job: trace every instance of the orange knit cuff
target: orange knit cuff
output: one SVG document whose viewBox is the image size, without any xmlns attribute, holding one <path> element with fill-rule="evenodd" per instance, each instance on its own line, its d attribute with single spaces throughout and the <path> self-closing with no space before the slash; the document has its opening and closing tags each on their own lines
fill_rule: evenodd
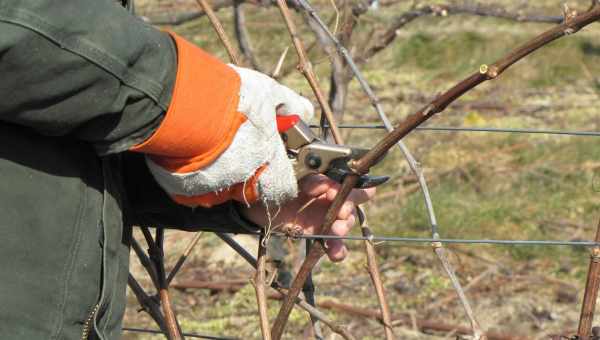
<svg viewBox="0 0 600 340">
<path fill-rule="evenodd" d="M 237 109 L 239 99 L 240 79 L 238 74 L 230 67 L 174 33 L 169 32 L 176 44 L 178 57 L 177 73 L 171 102 L 162 123 L 151 137 L 142 143 L 132 147 L 131 151 L 147 153 L 155 163 L 172 172 L 183 173 L 197 170 L 210 164 L 229 147 L 238 129 L 246 119 Z"/>
<path fill-rule="evenodd" d="M 197 196 L 191 196 L 175 195 L 171 196 L 174 201 L 180 204 L 193 207 L 198 206 L 209 208 L 213 206 L 218 205 L 230 200 L 234 200 L 240 202 L 249 204 L 258 201 L 259 196 L 258 187 L 258 180 L 261 174 L 267 167 L 267 165 L 263 165 L 257 170 L 253 176 L 244 183 L 238 183 L 231 187 L 219 192 L 213 192 Z"/>
</svg>

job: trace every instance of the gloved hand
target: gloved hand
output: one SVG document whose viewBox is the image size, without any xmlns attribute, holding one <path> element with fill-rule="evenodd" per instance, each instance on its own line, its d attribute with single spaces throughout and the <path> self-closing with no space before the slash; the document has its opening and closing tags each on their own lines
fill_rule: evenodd
<svg viewBox="0 0 600 340">
<path fill-rule="evenodd" d="M 261 200 L 274 205 L 279 205 L 297 195 L 297 181 L 276 125 L 276 114 L 296 114 L 306 121 L 314 115 L 314 109 L 310 101 L 265 75 L 255 71 L 230 65 L 221 64 L 213 59 L 211 68 L 204 67 L 193 81 L 206 82 L 204 86 L 224 98 L 199 110 L 196 114 L 199 120 L 205 119 L 206 129 L 211 130 L 214 120 L 227 119 L 232 122 L 218 133 L 214 131 L 201 131 L 212 136 L 202 139 L 217 146 L 208 150 L 183 130 L 180 143 L 196 144 L 196 147 L 185 147 L 177 152 L 147 152 L 147 165 L 158 183 L 180 204 L 208 207 L 232 199 L 248 204 Z M 155 135 L 160 135 L 163 128 L 169 129 L 169 115 L 177 116 L 178 105 L 182 99 L 177 97 L 177 83 L 183 71 L 179 65 L 175 94 L 167 115 Z M 180 64 L 185 56 L 186 42 L 175 36 Z M 210 122 L 202 110 L 215 111 Z M 157 144 L 161 141 L 152 143 L 153 136 L 150 141 L 142 144 L 137 151 L 149 148 L 143 144 Z M 219 87 L 230 95 L 226 97 L 217 92 Z M 194 96 L 190 94 L 187 100 L 194 101 Z M 211 76 L 216 68 L 220 74 Z M 204 97 L 206 93 L 198 93 L 198 97 Z M 213 98 L 205 98 L 210 102 Z M 174 134 L 169 130 L 166 134 Z"/>
</svg>

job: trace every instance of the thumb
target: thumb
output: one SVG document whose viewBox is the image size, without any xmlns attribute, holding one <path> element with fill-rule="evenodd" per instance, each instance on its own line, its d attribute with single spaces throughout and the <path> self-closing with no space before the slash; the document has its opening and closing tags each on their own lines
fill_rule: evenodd
<svg viewBox="0 0 600 340">
<path fill-rule="evenodd" d="M 278 83 L 274 86 L 273 93 L 274 97 L 280 104 L 277 111 L 278 114 L 286 115 L 295 114 L 300 116 L 304 121 L 308 121 L 314 117 L 314 107 L 310 101 L 289 88 Z"/>
</svg>

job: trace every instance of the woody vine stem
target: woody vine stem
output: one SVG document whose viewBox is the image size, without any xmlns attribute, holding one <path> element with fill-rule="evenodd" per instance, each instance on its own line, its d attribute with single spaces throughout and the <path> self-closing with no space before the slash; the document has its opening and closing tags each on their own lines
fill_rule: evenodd
<svg viewBox="0 0 600 340">
<path fill-rule="evenodd" d="M 283 7 L 284 18 L 288 15 L 286 22 L 292 36 L 300 61 L 299 68 L 306 77 L 314 91 L 322 107 L 329 124 L 334 129 L 333 134 L 335 139 L 341 142 L 330 113 L 331 111 L 324 99 L 322 93 L 319 89 L 310 64 L 307 59 L 300 41 L 297 37 L 293 24 L 289 18 L 289 10 Z M 346 60 L 363 88 L 371 100 L 372 104 L 390 131 L 391 125 L 380 106 L 375 96 L 364 79 L 360 74 L 348 53 L 329 31 L 307 2 L 300 0 L 299 4 L 322 28 L 329 37 L 334 41 L 336 49 Z M 470 320 L 475 337 L 479 338 L 482 334 L 462 289 L 447 259 L 444 250 L 439 243 L 435 242 L 432 247 L 442 263 L 454 286 Z M 423 192 L 430 217 L 434 239 L 438 237 L 436 231 L 436 222 L 424 177 L 415 160 L 403 144 L 399 140 L 398 145 L 406 157 L 412 170 L 416 174 Z M 391 339 L 391 330 L 386 326 L 390 325 L 385 318 L 390 312 L 386 312 L 387 306 L 383 292 L 381 283 L 373 273 L 373 267 L 378 275 L 377 265 L 372 263 L 373 255 L 372 243 L 366 242 L 369 267 L 369 272 L 374 283 L 382 309 L 382 320 L 386 328 L 386 338 Z M 231 45 L 227 40 L 215 16 L 211 14 L 204 1 L 199 1 L 226 47 L 232 60 L 236 59 Z M 265 338 L 269 336 L 264 332 L 263 312 L 261 309 L 261 323 Z M 574 15 L 568 12 L 568 7 L 564 16 L 570 20 Z M 363 227 L 363 233 L 370 234 L 370 229 Z M 261 299 L 257 290 L 257 297 L 261 306 Z"/>
<path fill-rule="evenodd" d="M 261 237 L 259 241 L 258 250 L 258 257 L 256 261 L 256 273 L 252 282 L 255 289 L 259 314 L 260 323 L 263 339 L 270 340 L 271 336 L 267 311 L 267 299 L 265 289 L 266 258 L 267 254 L 266 245 L 267 238 Z M 241 65 L 239 54 L 233 46 L 226 35 L 222 25 L 209 4 L 204 0 L 197 0 L 197 2 L 206 14 L 219 38 L 226 50 L 232 62 L 237 65 Z M 344 328 L 334 324 L 307 302 L 297 298 L 295 302 L 309 313 L 314 325 L 317 320 L 323 321 L 326 324 L 335 332 L 339 334 L 345 339 L 349 340 L 353 339 L 349 332 Z M 311 84 L 320 103 L 324 109 L 329 125 L 335 125 L 332 112 L 324 98 L 314 75 L 310 70 L 308 65 L 304 73 Z M 298 40 L 295 45 L 299 54 L 303 57 L 303 49 L 300 41 Z M 339 141 L 342 139 L 338 129 L 334 128 L 334 137 Z M 284 293 L 281 288 L 273 287 L 283 295 Z M 282 61 L 281 59 L 276 69 L 280 68 Z M 305 298 L 309 299 L 309 295 Z"/>
<path fill-rule="evenodd" d="M 588 12 L 579 15 L 565 7 L 564 23 L 538 36 L 490 66 L 482 65 L 478 73 L 472 75 L 406 119 L 363 158 L 353 165 L 358 174 L 368 171 L 372 164 L 372 159 L 376 159 L 395 144 L 399 146 L 405 155 L 423 190 L 432 225 L 433 239 L 437 238 L 435 218 L 424 179 L 417 163 L 400 141 L 404 136 L 436 113 L 443 111 L 448 105 L 473 88 L 484 82 L 495 78 L 514 63 L 548 43 L 565 35 L 574 33 L 594 21 L 598 20 L 598 1 L 594 0 Z M 370 99 L 373 106 L 381 117 L 387 127 L 391 127 L 376 98 L 358 71 L 349 54 L 340 43 L 335 41 L 335 37 L 320 20 L 316 13 L 305 0 L 297 0 L 294 4 L 296 9 L 302 8 L 308 16 L 317 22 L 335 43 L 335 47 L 346 61 Z M 331 114 L 331 110 L 323 97 L 297 35 L 290 28 L 290 22 L 286 22 L 291 33 L 301 64 L 299 68 L 309 81 L 322 107 L 335 139 L 341 141 Z M 589 334 L 589 326 L 593 316 L 593 302 L 598 284 L 594 280 L 597 276 L 597 250 L 595 249 L 590 266 L 588 285 L 596 287 L 588 299 L 588 289 L 586 285 L 586 297 L 582 311 L 582 320 L 578 334 L 580 339 L 588 338 Z M 463 292 L 447 260 L 440 243 L 434 242 L 433 247 L 453 283 L 471 321 L 473 332 L 476 338 L 482 335 L 469 307 Z M 216 19 L 205 0 L 197 0 L 204 10 L 225 45 L 232 61 L 236 64 L 237 55 Z M 391 328 L 386 320 L 385 303 L 381 282 L 377 283 L 370 269 L 374 267 L 378 275 L 377 265 L 371 266 L 369 247 L 374 245 L 366 241 L 369 264 L 369 272 L 375 285 L 382 310 L 382 319 L 386 333 L 386 338 L 391 339 Z M 170 328 L 171 337 L 178 331 L 175 320 L 165 321 L 156 309 L 157 306 L 150 303 L 142 304 L 155 318 L 163 330 Z M 323 241 L 318 241 L 310 252 L 295 281 L 299 281 L 307 267 L 310 274 L 313 264 L 308 264 L 313 256 L 318 260 L 323 254 Z M 349 190 L 341 192 L 328 213 L 324 229 L 320 232 L 324 234 L 331 225 L 329 218 L 337 216 L 336 205 L 338 200 L 345 201 L 345 196 L 352 188 L 351 184 Z M 298 295 L 293 286 L 284 303 L 282 311 L 290 299 L 304 308 L 314 317 L 319 311 L 310 310 L 310 306 L 301 300 L 291 297 Z M 259 308 L 264 339 L 268 339 L 269 335 L 265 330 L 268 320 L 264 308 Z M 287 316 L 281 318 L 281 310 L 273 329 L 280 328 L 283 333 Z M 259 267 L 255 283 L 261 281 L 264 288 L 264 268 Z M 263 288 L 261 294 L 257 288 L 257 298 L 259 305 L 266 300 Z M 153 281 L 157 281 L 156 267 L 147 269 Z M 336 329 L 335 324 L 332 328 L 347 339 L 352 337 L 343 329 Z M 289 11 L 283 2 L 279 0 L 278 4 L 283 11 Z M 350 176 L 343 186 L 348 186 L 354 176 Z M 167 286 L 178 267 L 167 278 Z M 135 286 L 135 280 L 130 275 L 130 286 Z M 370 230 L 363 228 L 363 234 L 370 235 Z M 147 296 L 140 295 L 147 302 L 151 302 Z M 312 255 L 321 247 L 319 256 Z M 259 250 L 259 262 L 264 253 Z M 286 293 L 282 288 L 276 288 L 281 293 Z M 139 290 L 134 289 L 138 297 Z M 280 334 L 272 337 L 278 339 Z M 286 9 L 282 9 L 282 2 Z M 167 318 L 169 313 L 165 312 Z"/>
<path fill-rule="evenodd" d="M 336 56 L 331 54 L 337 52 L 345 61 L 370 101 L 372 106 L 376 111 L 388 132 L 392 132 L 393 128 L 377 97 L 364 77 L 361 73 L 349 52 L 333 33 L 328 29 L 326 24 L 321 20 L 317 13 L 306 0 L 298 0 L 299 7 L 303 9 L 309 18 L 309 23 L 325 46 L 333 44 L 336 51 L 330 51 L 332 48 L 326 48 L 333 62 L 333 73 L 336 73 Z M 436 242 L 431 245 L 441 264 L 449 277 L 453 286 L 471 324 L 472 332 L 477 340 L 481 337 L 482 332 L 462 287 L 448 259 L 443 244 Z M 386 336 L 388 340 L 393 338 L 392 329 L 389 323 L 391 318 L 376 260 L 376 254 L 372 242 L 365 241 L 365 249 L 367 257 L 367 268 L 375 289 L 379 302 Z M 430 221 L 432 238 L 437 240 L 439 236 L 436 216 L 426 180 L 420 165 L 405 144 L 400 140 L 396 144 L 404 156 L 411 170 L 416 177 L 423 196 L 426 210 Z M 359 209 L 359 216 L 362 215 L 361 230 L 364 237 L 372 236 L 371 230 L 366 223 L 366 217 L 363 210 Z M 425 7 L 433 11 L 433 6 Z"/>
<path fill-rule="evenodd" d="M 308 81 L 322 109 L 333 136 L 335 142 L 339 144 L 343 143 L 341 135 L 333 117 L 333 113 L 319 85 L 311 64 L 308 60 L 302 41 L 298 37 L 296 29 L 285 3 L 280 1 L 279 5 L 290 34 L 300 62 L 298 68 Z M 365 247 L 367 254 L 368 271 L 372 279 L 381 309 L 383 322 L 385 329 L 386 339 L 390 340 L 394 338 L 392 333 L 391 316 L 387 302 L 385 298 L 383 286 L 378 268 L 373 243 L 365 240 Z M 271 339 L 266 305 L 265 286 L 264 278 L 266 250 L 262 242 L 260 242 L 258 252 L 259 256 L 256 276 L 254 282 L 259 310 L 260 323 L 263 339 Z M 239 59 L 235 50 L 225 34 L 221 24 L 205 0 L 196 0 L 206 14 L 233 62 L 239 65 Z M 361 210 L 361 228 L 364 235 L 370 235 L 371 231 L 366 223 L 366 218 Z M 347 332 L 340 332 L 343 337 L 348 338 Z M 315 327 L 315 331 L 319 328 Z"/>
<path fill-rule="evenodd" d="M 476 72 L 442 94 L 428 104 L 409 116 L 396 126 L 394 130 L 373 147 L 370 151 L 352 165 L 355 174 L 346 177 L 338 194 L 328 211 L 321 231 L 322 235 L 328 233 L 342 205 L 357 182 L 359 176 L 368 172 L 371 166 L 393 146 L 410 132 L 436 114 L 443 111 L 450 104 L 483 82 L 494 79 L 515 63 L 547 44 L 566 35 L 574 34 L 584 27 L 600 19 L 600 6 L 599 2 L 593 2 L 589 10 L 578 15 L 573 12 L 565 13 L 564 22 L 532 39 L 508 54 L 490 66 L 484 65 Z M 277 340 L 281 338 L 295 299 L 298 295 L 308 275 L 314 266 L 325 253 L 324 240 L 318 240 L 314 244 L 302 265 L 282 305 L 272 330 L 272 339 Z"/>
<path fill-rule="evenodd" d="M 322 109 L 334 140 L 338 144 L 343 144 L 343 140 L 333 116 L 333 112 L 328 102 L 325 98 L 313 70 L 310 62 L 307 57 L 303 44 L 299 37 L 298 33 L 285 0 L 277 0 L 277 4 L 279 8 L 286 25 L 297 53 L 299 62 L 298 67 L 300 71 L 308 81 Z M 386 340 L 393 340 L 394 336 L 392 330 L 391 319 L 391 315 L 385 294 L 377 262 L 375 249 L 372 241 L 366 240 L 364 243 L 367 256 L 367 269 L 373 283 L 380 307 Z M 372 235 L 371 231 L 366 220 L 366 215 L 363 208 L 359 207 L 358 211 L 361 224 L 361 230 L 364 236 Z M 331 34 L 327 28 L 323 24 L 323 30 Z M 298 4 L 302 7 L 302 2 Z"/>
</svg>

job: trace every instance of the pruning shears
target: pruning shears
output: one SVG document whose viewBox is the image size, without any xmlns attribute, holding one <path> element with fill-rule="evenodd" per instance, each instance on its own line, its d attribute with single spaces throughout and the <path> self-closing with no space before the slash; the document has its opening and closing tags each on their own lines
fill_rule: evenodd
<svg viewBox="0 0 600 340">
<path fill-rule="evenodd" d="M 342 183 L 345 177 L 353 172 L 350 167 L 349 163 L 361 157 L 369 150 L 365 149 L 334 144 L 324 141 L 316 136 L 308 125 L 297 115 L 276 115 L 278 130 L 285 145 L 287 150 L 288 156 L 292 162 L 296 176 L 298 180 L 310 174 L 324 174 L 338 183 Z M 368 188 L 377 186 L 386 182 L 390 178 L 387 176 L 379 176 L 361 175 L 356 185 L 356 188 Z"/>
</svg>

